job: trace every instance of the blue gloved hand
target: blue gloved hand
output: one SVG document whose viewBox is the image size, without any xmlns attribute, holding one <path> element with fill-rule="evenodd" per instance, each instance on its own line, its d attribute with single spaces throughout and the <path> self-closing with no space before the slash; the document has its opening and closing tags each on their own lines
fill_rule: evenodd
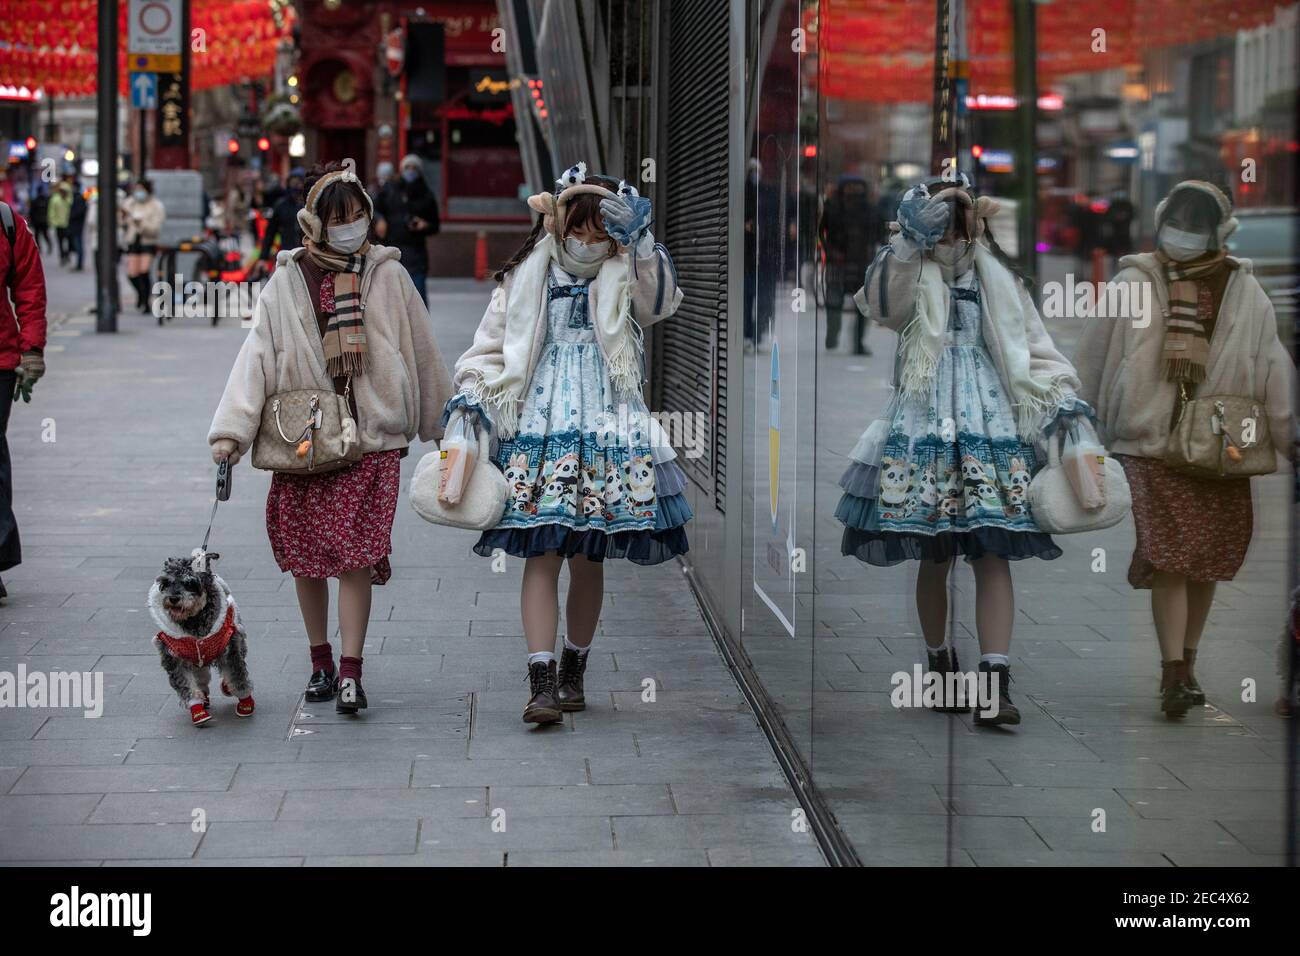
<svg viewBox="0 0 1300 956">
<path fill-rule="evenodd" d="M 931 251 L 948 229 L 951 216 L 951 208 L 946 202 L 936 202 L 923 195 L 916 195 L 901 202 L 898 208 L 897 219 L 900 229 L 904 236 L 925 251 Z"/>
<path fill-rule="evenodd" d="M 623 181 L 618 189 L 619 199 L 602 199 L 600 206 L 605 231 L 620 244 L 627 247 L 634 247 L 648 230 L 651 214 L 651 204 L 649 200 L 640 196 L 636 188 Z"/>
</svg>

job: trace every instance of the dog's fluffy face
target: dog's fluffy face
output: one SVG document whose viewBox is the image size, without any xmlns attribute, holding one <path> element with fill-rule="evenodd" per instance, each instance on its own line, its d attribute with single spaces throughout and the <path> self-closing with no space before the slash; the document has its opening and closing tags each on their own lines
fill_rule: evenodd
<svg viewBox="0 0 1300 956">
<path fill-rule="evenodd" d="M 190 560 L 186 558 L 168 558 L 163 569 L 156 579 L 161 606 L 174 621 L 183 622 L 201 614 L 209 605 L 211 585 L 211 574 L 200 574 L 193 571 Z"/>
</svg>

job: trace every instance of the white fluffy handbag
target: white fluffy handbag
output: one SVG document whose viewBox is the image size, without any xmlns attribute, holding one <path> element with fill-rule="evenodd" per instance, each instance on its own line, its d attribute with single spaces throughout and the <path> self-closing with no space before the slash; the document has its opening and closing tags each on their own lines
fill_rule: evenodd
<svg viewBox="0 0 1300 956">
<path fill-rule="evenodd" d="M 1054 534 L 1072 534 L 1100 530 L 1118 524 L 1131 509 L 1131 492 L 1121 464 L 1114 456 L 1106 454 L 1103 459 L 1103 477 L 1107 500 L 1100 508 L 1084 509 L 1061 463 L 1061 449 L 1065 436 L 1063 429 L 1047 440 L 1049 462 L 1032 480 L 1027 493 L 1033 520 L 1041 530 Z"/>
<path fill-rule="evenodd" d="M 494 527 L 502 521 L 509 490 L 506 478 L 490 459 L 488 432 L 480 427 L 478 435 L 478 458 L 464 488 L 460 501 L 454 505 L 448 505 L 438 499 L 440 479 L 441 451 L 437 450 L 426 454 L 418 463 L 410 483 L 409 494 L 412 507 L 420 517 L 431 523 L 457 528 L 483 531 Z"/>
</svg>

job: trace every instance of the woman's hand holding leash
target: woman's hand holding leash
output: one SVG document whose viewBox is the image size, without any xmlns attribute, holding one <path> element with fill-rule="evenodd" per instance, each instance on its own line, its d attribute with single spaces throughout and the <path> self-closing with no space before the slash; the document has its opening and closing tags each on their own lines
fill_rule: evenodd
<svg viewBox="0 0 1300 956">
<path fill-rule="evenodd" d="M 232 439 L 220 439 L 212 444 L 212 459 L 219 465 L 227 461 L 232 468 L 242 457 L 238 449 L 238 444 Z"/>
</svg>

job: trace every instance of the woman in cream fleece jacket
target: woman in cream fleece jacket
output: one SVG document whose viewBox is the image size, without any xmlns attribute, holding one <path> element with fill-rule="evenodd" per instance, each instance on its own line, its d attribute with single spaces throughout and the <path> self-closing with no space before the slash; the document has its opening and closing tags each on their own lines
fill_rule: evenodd
<svg viewBox="0 0 1300 956">
<path fill-rule="evenodd" d="M 1194 662 L 1218 581 L 1232 580 L 1242 565 L 1251 539 L 1253 516 L 1249 479 L 1215 480 L 1175 472 L 1163 463 L 1180 394 L 1250 396 L 1265 408 L 1271 437 L 1278 452 L 1289 452 L 1292 430 L 1293 362 L 1278 337 L 1272 303 L 1252 273 L 1251 262 L 1227 255 L 1225 241 L 1236 225 L 1227 195 L 1209 183 L 1193 180 L 1178 184 L 1156 208 L 1157 252 L 1124 257 L 1114 284 L 1129 291 L 1129 302 L 1151 304 L 1147 314 L 1089 320 L 1073 357 L 1082 384 L 1081 395 L 1095 407 L 1103 440 L 1123 465 L 1132 490 L 1137 543 L 1127 577 L 1134 588 L 1150 588 L 1153 617 L 1162 658 L 1162 711 L 1175 719 L 1206 700 L 1194 674 Z"/>
<path fill-rule="evenodd" d="M 215 460 L 237 462 L 255 439 L 266 400 L 277 392 L 310 388 L 330 389 L 349 398 L 363 459 L 341 470 L 314 475 L 274 474 L 266 508 L 268 535 L 280 570 L 292 573 L 313 659 L 306 698 L 320 702 L 337 697 L 336 710 L 350 714 L 368 705 L 361 684 L 361 664 L 373 584 L 384 584 L 390 573 L 391 529 L 399 493 L 400 459 L 415 438 L 427 441 L 441 436 L 440 416 L 451 393 L 449 377 L 434 339 L 429 315 L 395 248 L 368 244 L 372 211 L 368 195 L 351 170 L 333 164 L 313 170 L 300 220 L 304 233 L 304 248 L 279 253 L 276 270 L 256 302 L 252 326 L 236 359 L 208 435 Z M 343 650 L 337 676 L 328 639 L 328 578 L 339 578 L 339 622 Z"/>
</svg>

